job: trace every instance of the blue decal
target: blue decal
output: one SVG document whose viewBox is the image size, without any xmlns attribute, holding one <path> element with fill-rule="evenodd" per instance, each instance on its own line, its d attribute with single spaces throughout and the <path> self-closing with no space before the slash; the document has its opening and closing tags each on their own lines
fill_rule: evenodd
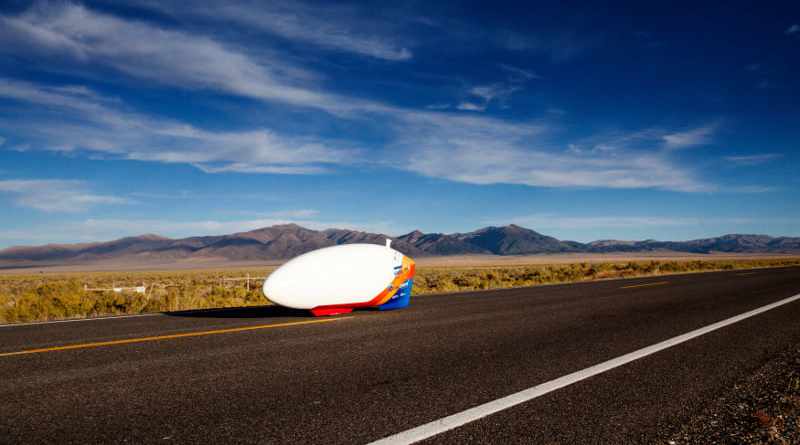
<svg viewBox="0 0 800 445">
<path fill-rule="evenodd" d="M 410 279 L 399 286 L 398 290 L 389 301 L 378 307 L 379 310 L 390 310 L 403 308 L 408 306 L 410 302 L 410 298 L 413 284 L 413 279 Z"/>
</svg>

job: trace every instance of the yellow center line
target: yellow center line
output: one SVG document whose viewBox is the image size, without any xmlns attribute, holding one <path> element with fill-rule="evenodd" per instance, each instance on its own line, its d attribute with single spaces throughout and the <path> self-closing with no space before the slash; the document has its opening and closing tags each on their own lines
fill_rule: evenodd
<svg viewBox="0 0 800 445">
<path fill-rule="evenodd" d="M 184 333 L 144 337 L 116 340 L 58 346 L 1 353 L 1 357 L 50 352 L 68 350 L 94 348 L 99 347 L 158 341 L 182 338 L 214 335 L 258 330 L 294 326 L 312 324 L 326 323 L 345 319 L 353 317 L 340 317 L 317 320 L 311 320 L 262 325 L 248 326 L 233 328 Z"/>
<path fill-rule="evenodd" d="M 625 289 L 643 287 L 652 286 L 656 286 L 660 285 L 669 284 L 669 281 L 662 281 L 658 282 L 633 285 L 632 285 L 620 287 L 620 289 Z"/>
<path fill-rule="evenodd" d="M 741 276 L 746 276 L 755 274 L 758 272 L 747 272 L 745 273 L 739 273 L 736 275 Z"/>
</svg>

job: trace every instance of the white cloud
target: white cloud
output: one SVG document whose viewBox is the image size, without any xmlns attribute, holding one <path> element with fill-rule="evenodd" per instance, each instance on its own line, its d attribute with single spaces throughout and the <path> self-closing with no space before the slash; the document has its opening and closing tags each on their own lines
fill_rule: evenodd
<svg viewBox="0 0 800 445">
<path fill-rule="evenodd" d="M 456 108 L 460 110 L 467 111 L 484 111 L 487 107 L 486 103 L 477 104 L 472 102 L 466 102 L 466 101 L 458 104 Z"/>
<path fill-rule="evenodd" d="M 107 105 L 115 101 L 103 98 L 80 86 L 57 87 L 33 84 L 28 82 L 0 78 L 0 97 L 32 103 L 65 109 L 70 109 L 85 114 L 101 117 L 105 114 Z"/>
<path fill-rule="evenodd" d="M 616 136 L 608 142 L 595 141 L 593 148 L 585 150 L 575 147 L 565 151 L 547 139 L 551 130 L 547 125 L 513 124 L 481 117 L 442 115 L 435 117 L 428 113 L 420 113 L 416 118 L 397 130 L 399 137 L 398 150 L 409 154 L 401 167 L 427 176 L 475 184 L 516 184 L 547 187 L 642 188 L 653 188 L 689 192 L 713 191 L 714 187 L 694 177 L 693 173 L 670 158 L 667 153 L 650 149 L 632 149 L 619 142 L 645 138 L 642 134 L 655 132 L 636 132 L 630 135 Z M 650 145 L 658 145 L 657 140 L 651 137 Z"/>
<path fill-rule="evenodd" d="M 522 81 L 537 79 L 541 79 L 541 77 L 535 72 L 531 70 L 528 70 L 506 64 L 500 64 L 499 66 L 503 69 L 509 72 L 513 76 L 512 79 Z"/>
<path fill-rule="evenodd" d="M 309 43 L 323 48 L 392 61 L 404 61 L 412 58 L 414 54 L 405 46 L 397 43 L 385 36 L 387 30 L 393 27 L 391 22 L 383 21 L 373 15 L 365 16 L 356 8 L 342 4 L 332 5 L 277 1 L 264 2 L 242 1 L 209 1 L 186 8 L 184 2 L 166 1 L 153 2 L 146 0 L 138 0 L 133 3 L 174 17 L 180 20 L 188 18 L 195 20 L 212 21 L 247 28 L 248 32 L 264 32 L 278 36 L 294 42 Z"/>
<path fill-rule="evenodd" d="M 317 91 L 306 84 L 317 76 L 286 62 L 283 58 L 263 52 L 258 59 L 245 53 L 228 47 L 210 38 L 163 28 L 140 21 L 129 21 L 93 11 L 81 5 L 65 3 L 35 6 L 19 16 L 0 16 L 0 51 L 16 53 L 26 57 L 36 53 L 50 56 L 51 60 L 68 59 L 74 66 L 104 65 L 132 77 L 183 88 L 208 89 L 259 99 L 321 109 L 336 113 L 344 113 L 356 107 L 369 107 L 369 102 L 343 98 Z"/>
<path fill-rule="evenodd" d="M 4 137 L 0 136 L 0 147 L 4 145 L 6 141 L 6 139 Z"/>
<path fill-rule="evenodd" d="M 495 40 L 502 47 L 511 51 L 544 53 L 548 55 L 555 62 L 564 62 L 574 58 L 598 43 L 598 36 L 591 36 L 586 33 L 581 33 L 577 31 L 566 30 L 555 33 L 543 34 L 537 36 L 525 35 L 509 31 L 503 31 L 497 34 Z"/>
<path fill-rule="evenodd" d="M 507 103 L 512 94 L 522 89 L 525 83 L 533 79 L 541 78 L 533 72 L 505 64 L 498 65 L 509 74 L 505 80 L 489 84 L 473 86 L 465 91 L 466 99 L 462 100 L 453 108 L 464 111 L 474 111 L 483 112 L 493 103 L 499 103 L 501 107 L 505 108 L 509 107 Z M 444 109 L 449 108 L 449 105 L 437 105 L 425 107 L 429 109 Z"/>
<path fill-rule="evenodd" d="M 597 144 L 591 152 L 565 152 L 541 137 L 542 125 L 503 122 L 495 119 L 416 111 L 315 91 L 301 84 L 316 76 L 268 55 L 258 59 L 227 47 L 215 40 L 97 13 L 79 5 L 61 4 L 48 8 L 36 7 L 21 15 L 2 18 L 0 38 L 6 50 L 43 52 L 81 64 L 100 64 L 138 78 L 181 87 L 204 88 L 255 98 L 358 115 L 357 122 L 374 127 L 388 126 L 396 131 L 386 148 L 401 147 L 410 158 L 385 162 L 398 168 L 409 169 L 423 175 L 479 184 L 506 183 L 554 187 L 662 188 L 672 190 L 699 191 L 711 188 L 664 154 L 629 150 L 618 151 L 610 144 Z M 264 128 L 235 131 L 208 131 L 180 121 L 147 116 L 128 110 L 124 104 L 81 86 L 42 86 L 18 81 L 0 80 L 0 96 L 33 104 L 38 117 L 0 123 L 26 137 L 31 147 L 65 151 L 89 150 L 95 156 L 194 165 L 207 172 L 316 174 L 356 162 L 373 163 L 382 161 L 359 150 L 350 142 L 283 134 Z M 471 88 L 472 99 L 463 101 L 458 108 L 483 111 L 490 102 L 503 99 L 520 87 L 513 78 L 508 82 Z M 692 132 L 666 134 L 663 139 L 669 147 L 688 146 L 708 137 L 700 128 Z"/>
<path fill-rule="evenodd" d="M 494 83 L 496 84 L 485 85 L 472 87 L 468 92 L 470 99 L 460 102 L 456 108 L 460 110 L 471 111 L 485 111 L 488 107 L 490 103 L 497 101 L 504 101 L 510 97 L 514 92 L 519 90 L 522 87 L 517 83 L 512 83 L 508 84 L 502 83 Z"/>
<path fill-rule="evenodd" d="M 31 103 L 39 116 L 56 113 L 50 120 L 23 119 L 10 125 L 16 132 L 24 134 L 40 148 L 65 151 L 88 150 L 96 156 L 159 162 L 192 164 L 209 173 L 253 173 L 320 174 L 342 165 L 382 163 L 428 176 L 478 184 L 506 183 L 553 187 L 655 188 L 684 191 L 707 191 L 714 188 L 694 178 L 691 172 L 660 151 L 631 149 L 630 144 L 653 144 L 666 133 L 662 130 L 645 130 L 592 140 L 588 149 L 577 143 L 565 152 L 546 138 L 553 131 L 547 124 L 513 123 L 486 117 L 427 111 L 423 112 L 387 108 L 383 121 L 393 132 L 388 137 L 387 149 L 394 150 L 389 161 L 382 161 L 377 153 L 364 153 L 341 142 L 283 135 L 265 129 L 219 132 L 204 130 L 182 122 L 146 116 L 125 110 L 125 106 L 86 89 L 43 87 L 19 81 L 0 80 L 0 96 Z"/>
<path fill-rule="evenodd" d="M 710 144 L 712 142 L 711 137 L 717 128 L 717 124 L 710 124 L 708 125 L 681 132 L 676 132 L 664 135 L 663 138 L 666 147 L 672 149 L 679 149 Z"/>
<path fill-rule="evenodd" d="M 199 192 L 183 189 L 181 190 L 171 190 L 164 192 L 132 192 L 128 195 L 141 201 L 150 200 L 203 200 L 207 201 L 212 200 L 218 201 L 235 199 L 261 202 L 270 201 L 280 201 L 279 197 L 269 194 L 255 192 L 251 193 L 237 193 L 234 195 L 223 190 L 216 192 Z"/>
<path fill-rule="evenodd" d="M 520 88 L 516 86 L 509 86 L 497 83 L 497 84 L 473 87 L 470 91 L 470 94 L 482 99 L 487 103 L 498 98 L 503 98 L 507 97 Z"/>
<path fill-rule="evenodd" d="M 281 174 L 302 175 L 319 174 L 329 172 L 328 168 L 316 166 L 290 166 L 260 165 L 253 165 L 245 163 L 232 163 L 220 167 L 216 167 L 199 164 L 191 164 L 207 173 L 238 173 L 261 174 Z"/>
<path fill-rule="evenodd" d="M 312 174 L 326 171 L 325 165 L 350 163 L 356 156 L 358 150 L 332 147 L 314 138 L 285 136 L 266 129 L 220 132 L 207 131 L 179 121 L 154 118 L 125 110 L 121 104 L 84 88 L 70 87 L 54 88 L 0 78 L 0 96 L 31 104 L 38 110 L 57 113 L 51 122 L 24 120 L 14 124 L 13 129 L 24 133 L 47 149 L 63 151 L 87 150 L 106 155 L 136 160 L 192 164 L 209 173 L 236 172 L 289 174 Z"/>
<path fill-rule="evenodd" d="M 124 198 L 108 195 L 97 194 L 90 191 L 83 181 L 65 180 L 49 180 L 38 179 L 34 180 L 0 180 L 0 193 L 12 194 L 17 205 L 47 212 L 64 212 L 68 213 L 85 211 L 94 206 L 109 204 L 122 204 L 129 201 Z"/>
<path fill-rule="evenodd" d="M 546 150 L 527 150 L 512 144 L 491 144 L 490 140 L 469 141 L 463 140 L 445 147 L 418 152 L 411 161 L 410 168 L 432 177 L 439 177 L 476 184 L 519 184 L 532 186 L 553 187 L 632 188 L 655 188 L 688 192 L 711 191 L 713 188 L 693 178 L 685 171 L 662 156 L 649 154 L 631 154 L 621 159 L 598 155 L 590 157 L 577 156 L 569 154 L 555 154 Z"/>
<path fill-rule="evenodd" d="M 275 58 L 256 59 L 240 51 L 235 51 L 212 39 L 101 14 L 78 5 L 59 4 L 49 8 L 35 7 L 19 16 L 1 18 L 6 31 L 0 31 L 5 48 L 48 52 L 55 57 L 69 57 L 74 62 L 104 65 L 138 78 L 184 87 L 209 88 L 238 95 L 357 114 L 356 121 L 371 128 L 387 126 L 395 131 L 386 148 L 401 147 L 410 158 L 388 163 L 429 176 L 479 184 L 506 183 L 554 187 L 658 188 L 687 191 L 709 190 L 710 186 L 693 178 L 692 173 L 658 150 L 628 150 L 629 139 L 652 137 L 635 132 L 617 140 L 610 139 L 593 144 L 592 148 L 564 151 L 541 135 L 548 126 L 505 122 L 489 118 L 429 112 L 419 112 L 352 98 L 343 98 L 297 85 L 296 79 L 309 80 L 316 76 Z M 147 116 L 127 110 L 124 104 L 81 86 L 46 86 L 8 80 L 0 81 L 0 96 L 33 104 L 38 117 L 5 122 L 3 130 L 21 133 L 32 147 L 66 151 L 89 150 L 96 156 L 194 165 L 207 172 L 313 174 L 323 173 L 343 164 L 380 162 L 376 155 L 366 154 L 347 141 L 281 134 L 266 128 L 231 131 L 208 131 L 180 121 Z M 517 72 L 508 82 L 472 87 L 458 108 L 476 111 L 484 111 L 490 102 L 504 100 L 532 76 Z M 714 129 L 713 125 L 681 133 L 661 133 L 667 148 L 678 148 L 707 143 Z"/>
<path fill-rule="evenodd" d="M 781 158 L 783 155 L 779 153 L 763 153 L 765 154 L 729 156 L 726 156 L 724 159 L 730 162 L 741 165 L 756 165 L 761 164 L 777 159 Z"/>
<path fill-rule="evenodd" d="M 591 136 L 574 141 L 568 146 L 568 151 L 577 154 L 582 154 L 623 152 L 627 150 L 645 148 L 652 149 L 661 145 L 663 141 L 663 136 L 669 132 L 659 128 L 646 128 L 641 130 L 629 131 L 618 131 L 620 130 L 602 132 Z"/>
<path fill-rule="evenodd" d="M 204 7 L 190 8 L 178 7 L 181 14 L 191 14 L 202 15 L 210 19 L 227 21 L 275 34 L 289 40 L 310 43 L 322 47 L 392 61 L 404 61 L 413 58 L 410 50 L 380 37 L 366 34 L 363 30 L 369 21 L 342 16 L 347 7 L 325 7 L 321 5 L 308 5 L 299 3 L 283 4 L 279 2 L 253 3 L 221 2 Z"/>
<path fill-rule="evenodd" d="M 800 32 L 800 24 L 792 24 L 791 26 L 786 29 L 785 33 L 789 35 L 795 34 Z"/>
</svg>

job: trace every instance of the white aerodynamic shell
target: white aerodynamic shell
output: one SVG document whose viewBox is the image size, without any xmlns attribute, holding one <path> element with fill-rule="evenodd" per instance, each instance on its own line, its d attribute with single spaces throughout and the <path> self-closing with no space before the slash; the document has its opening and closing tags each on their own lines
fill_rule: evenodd
<svg viewBox="0 0 800 445">
<path fill-rule="evenodd" d="M 403 254 L 387 246 L 368 244 L 350 244 L 324 248 L 301 255 L 284 264 L 267 277 L 262 289 L 269 300 L 279 305 L 299 309 L 311 309 L 322 306 L 364 304 L 369 302 L 383 291 L 391 284 L 403 262 Z"/>
</svg>

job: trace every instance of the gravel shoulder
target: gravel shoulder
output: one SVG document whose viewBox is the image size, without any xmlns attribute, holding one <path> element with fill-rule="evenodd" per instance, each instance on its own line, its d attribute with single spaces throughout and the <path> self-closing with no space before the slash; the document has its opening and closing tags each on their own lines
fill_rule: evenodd
<svg viewBox="0 0 800 445">
<path fill-rule="evenodd" d="M 800 343 L 766 363 L 748 378 L 739 382 L 712 401 L 699 413 L 692 417 L 688 422 L 665 429 L 665 433 L 659 443 L 672 445 L 677 444 L 800 444 Z"/>
</svg>

